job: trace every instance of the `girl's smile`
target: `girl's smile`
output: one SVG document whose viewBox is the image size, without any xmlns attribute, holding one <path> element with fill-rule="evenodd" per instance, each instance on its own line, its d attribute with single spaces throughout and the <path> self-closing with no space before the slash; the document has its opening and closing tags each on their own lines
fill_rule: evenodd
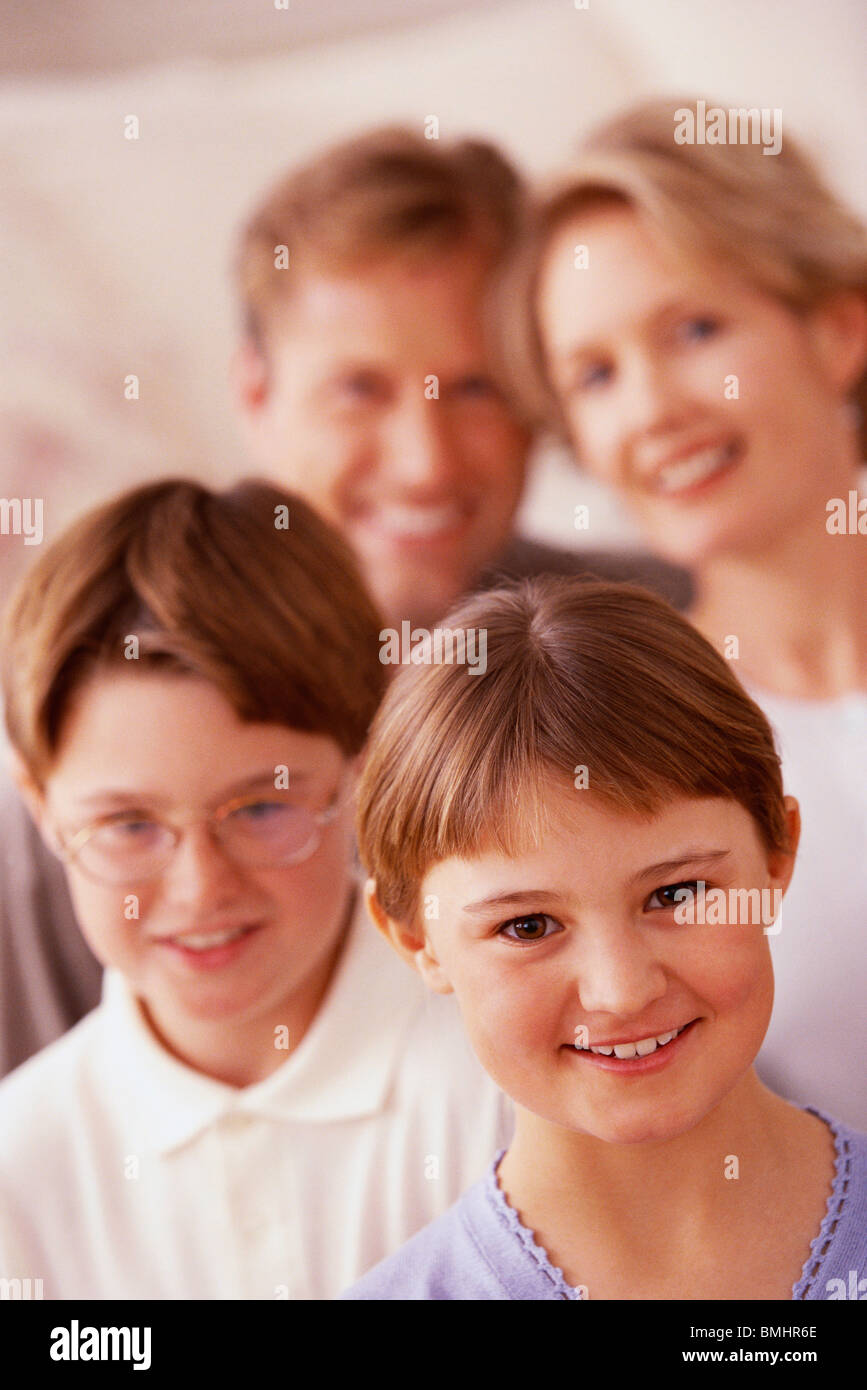
<svg viewBox="0 0 867 1390">
<path fill-rule="evenodd" d="M 422 888 L 425 901 L 438 901 L 439 918 L 424 924 L 424 942 L 415 953 L 416 964 L 433 988 L 456 993 L 470 1037 L 484 1067 L 518 1104 L 554 1124 L 616 1142 L 630 1143 L 676 1136 L 700 1121 L 751 1068 L 772 1012 L 773 982 L 769 946 L 760 924 L 736 921 L 720 925 L 680 921 L 676 913 L 684 889 L 700 880 L 725 888 L 785 886 L 792 861 L 766 851 L 751 816 L 738 802 L 725 798 L 676 798 L 652 816 L 627 816 L 552 778 L 545 801 L 546 833 L 511 857 L 493 848 L 474 859 L 449 859 L 430 868 Z"/>
<path fill-rule="evenodd" d="M 662 1069 L 681 1055 L 683 1043 L 701 1023 L 701 1019 L 693 1019 L 689 1023 L 642 1038 L 614 1039 L 607 1042 L 580 1046 L 577 1042 L 563 1049 L 566 1053 L 578 1056 L 584 1064 L 593 1065 L 617 1075 L 626 1076 L 642 1075 Z"/>
</svg>

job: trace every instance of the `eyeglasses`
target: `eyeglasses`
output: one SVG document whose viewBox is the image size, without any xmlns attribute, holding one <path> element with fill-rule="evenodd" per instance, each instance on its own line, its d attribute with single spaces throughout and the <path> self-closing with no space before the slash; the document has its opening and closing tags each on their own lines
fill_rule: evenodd
<svg viewBox="0 0 867 1390">
<path fill-rule="evenodd" d="M 124 811 L 102 819 L 76 832 L 66 842 L 56 833 L 57 852 L 64 861 L 73 863 L 92 880 L 105 884 L 131 884 L 157 877 L 167 868 L 181 840 L 183 826 L 204 825 L 234 864 L 251 868 L 291 866 L 310 858 L 321 843 L 323 829 L 335 819 L 342 800 L 343 778 L 329 805 L 318 814 L 279 792 L 237 798 L 226 803 L 209 815 L 180 815 L 169 820 Z"/>
</svg>

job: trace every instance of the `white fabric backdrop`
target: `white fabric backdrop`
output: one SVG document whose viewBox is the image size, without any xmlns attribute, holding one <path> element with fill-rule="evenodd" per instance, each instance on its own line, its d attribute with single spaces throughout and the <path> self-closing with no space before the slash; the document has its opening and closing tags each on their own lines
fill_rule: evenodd
<svg viewBox="0 0 867 1390">
<path fill-rule="evenodd" d="M 782 107 L 785 127 L 810 144 L 843 194 L 867 210 L 867 124 L 863 119 L 859 60 L 866 24 L 861 0 L 726 0 L 676 0 L 660 7 L 641 0 L 595 0 L 583 11 L 570 0 L 518 0 L 265 57 L 189 59 L 97 77 L 7 81 L 0 95 L 0 176 L 3 182 L 0 273 L 0 496 L 43 496 L 47 537 L 95 498 L 148 475 L 180 470 L 223 481 L 242 468 L 225 386 L 234 325 L 227 271 L 234 228 L 261 187 L 282 168 L 325 142 L 378 121 L 401 119 L 421 127 L 426 115 L 437 114 L 443 137 L 470 131 L 495 137 L 531 172 L 545 173 L 563 163 L 579 132 L 615 107 L 655 91 L 678 90 L 729 103 Z M 616 509 L 562 458 L 550 457 L 538 471 L 524 511 L 528 530 L 567 543 L 629 543 L 631 531 Z M 19 538 L 0 537 L 0 584 L 26 553 Z M 593 526 L 588 536 L 571 528 L 577 501 L 590 501 Z M 141 400 L 124 400 L 123 378 L 134 371 L 141 379 Z M 124 139 L 124 117 L 139 116 L 140 139 Z M 141 25 L 148 23 L 147 6 L 137 8 Z"/>
</svg>

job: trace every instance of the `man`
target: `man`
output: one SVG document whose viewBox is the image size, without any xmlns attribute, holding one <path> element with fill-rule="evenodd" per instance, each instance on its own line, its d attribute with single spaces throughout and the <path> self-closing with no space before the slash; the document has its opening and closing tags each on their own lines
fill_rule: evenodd
<svg viewBox="0 0 867 1390">
<path fill-rule="evenodd" d="M 586 572 L 608 579 L 637 579 L 682 605 L 689 595 L 686 577 L 658 560 L 554 549 L 514 536 L 514 520 L 525 482 L 532 431 L 497 381 L 488 322 L 488 304 L 500 270 L 520 240 L 525 210 L 522 182 L 503 156 L 490 144 L 469 140 L 447 145 L 401 129 L 383 129 L 339 144 L 284 178 L 271 190 L 242 231 L 236 270 L 243 323 L 234 372 L 235 392 L 251 469 L 295 490 L 342 530 L 355 549 L 371 591 L 390 624 L 433 625 L 467 590 L 540 572 Z M 101 969 L 83 950 L 72 959 L 64 943 L 77 940 L 69 898 L 57 866 L 34 835 L 10 784 L 0 790 L 0 835 L 4 849 L 0 905 L 0 952 L 4 980 L 0 1008 L 0 1075 L 58 1036 L 99 1001 Z"/>
</svg>

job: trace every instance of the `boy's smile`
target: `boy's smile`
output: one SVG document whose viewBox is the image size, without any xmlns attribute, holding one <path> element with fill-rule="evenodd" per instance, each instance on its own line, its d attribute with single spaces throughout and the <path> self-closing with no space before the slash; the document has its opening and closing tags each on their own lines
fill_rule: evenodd
<svg viewBox="0 0 867 1390">
<path fill-rule="evenodd" d="M 131 873 L 129 883 L 96 881 L 73 857 L 68 869 L 71 892 L 83 933 L 99 960 L 123 972 L 158 1034 L 175 1054 L 207 1071 L 211 1045 L 231 1022 L 235 1063 L 230 1069 L 236 1076 L 267 1074 L 288 1055 L 274 1048 L 274 1028 L 285 1027 L 294 1048 L 317 1010 L 341 944 L 351 897 L 351 822 L 347 797 L 322 830 L 316 849 L 297 863 L 253 866 L 234 857 L 203 820 L 253 782 L 260 790 L 249 799 L 250 824 L 270 809 L 254 798 L 274 796 L 276 769 L 288 768 L 289 790 L 283 793 L 317 815 L 331 803 L 348 765 L 333 740 L 274 725 L 243 722 L 218 689 L 200 678 L 134 670 L 102 673 L 79 691 L 66 721 L 56 762 L 48 779 L 44 812 L 49 828 L 71 836 L 104 817 L 131 812 L 118 835 L 125 852 L 158 823 L 183 823 L 183 832 L 163 868 L 143 879 Z"/>
<path fill-rule="evenodd" d="M 787 885 L 791 859 L 767 853 L 749 814 L 736 800 L 680 797 L 651 817 L 630 816 L 594 801 L 590 793 L 551 781 L 544 841 L 511 858 L 493 848 L 474 860 L 451 859 L 432 866 L 421 887 L 425 902 L 438 902 L 438 918 L 425 923 L 425 943 L 414 960 L 434 989 L 456 992 L 473 1045 L 487 1071 L 519 1105 L 554 1124 L 625 1144 L 674 1136 L 698 1123 L 750 1069 L 769 1021 L 773 992 L 770 952 L 761 924 L 692 925 L 676 920 L 677 890 L 701 880 L 722 886 Z"/>
</svg>

